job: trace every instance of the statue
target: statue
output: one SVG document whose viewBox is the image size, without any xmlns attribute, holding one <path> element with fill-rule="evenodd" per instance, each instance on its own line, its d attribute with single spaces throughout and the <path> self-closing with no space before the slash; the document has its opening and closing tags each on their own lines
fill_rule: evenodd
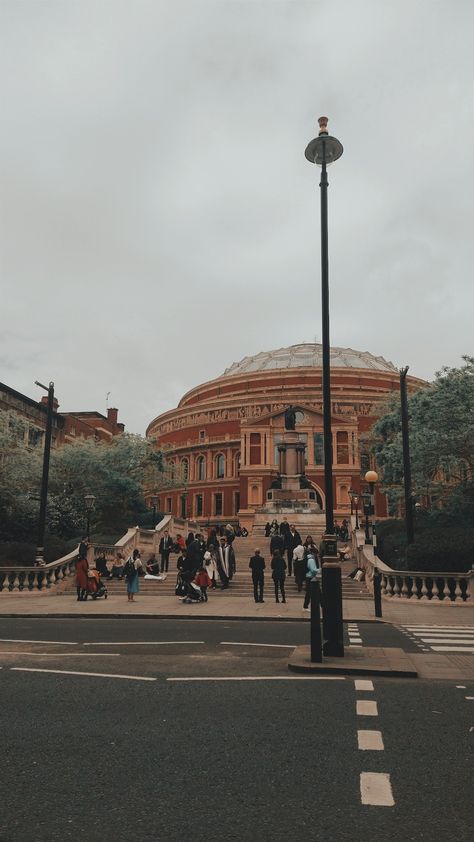
<svg viewBox="0 0 474 842">
<path fill-rule="evenodd" d="M 273 489 L 281 489 L 282 487 L 282 479 L 280 474 L 278 474 L 276 478 L 274 478 L 271 484 L 270 488 Z"/>
<path fill-rule="evenodd" d="M 294 408 L 290 405 L 285 411 L 285 429 L 291 431 L 295 431 L 296 417 L 296 413 Z"/>
</svg>

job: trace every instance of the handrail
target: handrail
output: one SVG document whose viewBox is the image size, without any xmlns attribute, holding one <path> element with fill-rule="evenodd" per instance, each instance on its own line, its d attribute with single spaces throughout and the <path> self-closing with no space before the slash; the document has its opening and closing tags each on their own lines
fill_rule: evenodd
<svg viewBox="0 0 474 842">
<path fill-rule="evenodd" d="M 390 567 L 374 554 L 372 545 L 366 545 L 364 532 L 360 530 L 353 530 L 352 536 L 353 546 L 360 567 L 364 568 L 368 588 L 373 593 L 373 580 L 376 569 L 381 577 L 381 591 L 383 599 L 401 598 L 416 601 L 429 600 L 460 602 L 465 602 L 471 599 L 472 595 L 471 590 L 474 577 L 474 570 L 466 572 L 397 570 Z"/>
</svg>

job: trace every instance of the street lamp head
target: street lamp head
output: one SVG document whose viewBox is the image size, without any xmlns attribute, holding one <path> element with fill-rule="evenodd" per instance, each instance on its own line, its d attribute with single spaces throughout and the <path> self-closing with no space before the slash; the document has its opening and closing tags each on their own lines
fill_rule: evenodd
<svg viewBox="0 0 474 842">
<path fill-rule="evenodd" d="M 305 151 L 305 156 L 307 160 L 320 166 L 324 163 L 328 166 L 343 155 L 343 147 L 338 139 L 328 134 L 327 124 L 328 122 L 328 117 L 320 117 L 318 121 L 320 127 L 318 137 L 310 141 Z"/>
<path fill-rule="evenodd" d="M 84 497 L 85 505 L 87 510 L 90 511 L 94 508 L 95 500 L 96 499 L 94 495 L 90 494 L 85 494 Z"/>
<path fill-rule="evenodd" d="M 376 471 L 370 470 L 366 472 L 365 477 L 365 481 L 369 483 L 374 483 L 378 481 L 378 475 Z"/>
</svg>

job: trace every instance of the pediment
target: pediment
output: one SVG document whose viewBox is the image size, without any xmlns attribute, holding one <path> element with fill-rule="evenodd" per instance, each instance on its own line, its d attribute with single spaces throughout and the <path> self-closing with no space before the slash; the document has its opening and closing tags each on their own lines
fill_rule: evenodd
<svg viewBox="0 0 474 842">
<path fill-rule="evenodd" d="M 264 412 L 259 416 L 254 415 L 242 420 L 242 426 L 261 427 L 270 427 L 278 429 L 285 427 L 285 410 L 289 404 L 282 404 L 281 408 L 268 412 Z M 309 406 L 302 404 L 293 404 L 296 411 L 303 413 L 304 417 L 302 421 L 297 420 L 296 427 L 297 432 L 299 426 L 323 426 L 323 412 Z M 355 420 L 352 416 L 333 414 L 331 416 L 332 422 L 337 423 L 338 426 L 345 425 L 349 427 L 354 427 Z"/>
</svg>

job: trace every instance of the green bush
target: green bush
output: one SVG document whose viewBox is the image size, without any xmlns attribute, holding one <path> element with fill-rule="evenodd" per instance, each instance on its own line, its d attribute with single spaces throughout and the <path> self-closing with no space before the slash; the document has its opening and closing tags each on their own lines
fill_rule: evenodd
<svg viewBox="0 0 474 842">
<path fill-rule="evenodd" d="M 471 525 L 461 526 L 457 518 L 443 510 L 432 514 L 427 513 L 415 519 L 415 542 L 407 547 L 405 521 L 392 519 L 377 524 L 377 536 L 378 554 L 382 561 L 394 569 L 442 572 L 468 572 L 474 564 L 474 529 Z"/>
</svg>

